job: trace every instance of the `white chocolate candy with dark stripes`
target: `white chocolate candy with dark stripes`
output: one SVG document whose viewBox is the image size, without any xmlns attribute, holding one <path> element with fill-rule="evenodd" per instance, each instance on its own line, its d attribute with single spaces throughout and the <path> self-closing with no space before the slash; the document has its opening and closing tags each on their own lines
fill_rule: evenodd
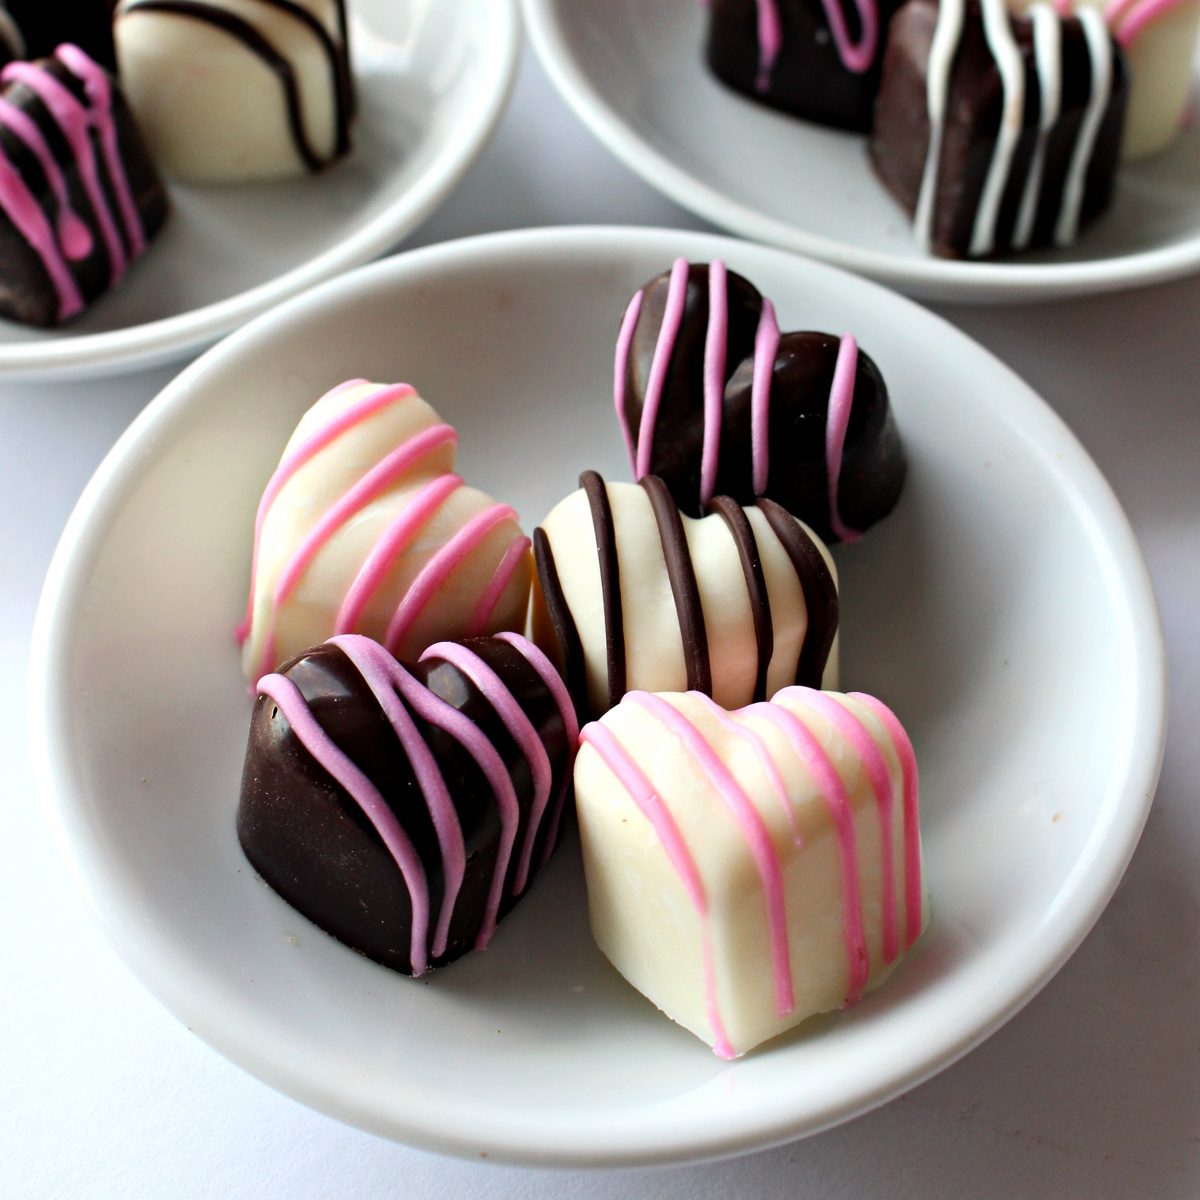
<svg viewBox="0 0 1200 1200">
<path fill-rule="evenodd" d="M 791 687 L 765 702 L 730 713 L 698 693 L 652 695 L 633 691 L 600 720 L 583 728 L 575 770 L 575 787 L 592 933 L 618 971 L 664 1013 L 730 1059 L 818 1014 L 850 1005 L 885 979 L 920 935 L 928 916 L 922 872 L 916 763 L 908 737 L 890 710 L 873 698 Z"/>
<path fill-rule="evenodd" d="M 287 178 L 321 170 L 348 152 L 354 107 L 344 0 L 120 0 L 115 13 L 114 35 L 122 81 L 157 162 L 170 176 L 190 182 L 205 183 Z"/>
<path fill-rule="evenodd" d="M 378 385 L 355 379 L 327 393 L 301 419 L 263 495 L 256 518 L 247 614 L 238 630 L 245 674 L 253 682 L 282 662 L 338 633 L 363 633 L 381 642 L 396 656 L 413 660 L 434 641 L 525 629 L 531 576 L 529 545 L 512 508 L 467 485 L 453 471 L 458 436 L 409 385 Z"/>
<path fill-rule="evenodd" d="M 833 686 L 836 679 L 836 634 L 838 615 L 836 572 L 827 549 L 809 528 L 769 499 L 745 508 L 723 497 L 714 498 L 712 515 L 698 519 L 681 515 L 661 480 L 651 475 L 638 484 L 606 483 L 594 472 L 583 473 L 580 489 L 556 505 L 533 536 L 538 576 L 533 609 L 533 636 L 560 669 L 581 714 L 603 714 L 628 690 L 664 691 L 694 689 L 711 695 L 728 708 L 743 705 L 793 683 Z"/>
</svg>

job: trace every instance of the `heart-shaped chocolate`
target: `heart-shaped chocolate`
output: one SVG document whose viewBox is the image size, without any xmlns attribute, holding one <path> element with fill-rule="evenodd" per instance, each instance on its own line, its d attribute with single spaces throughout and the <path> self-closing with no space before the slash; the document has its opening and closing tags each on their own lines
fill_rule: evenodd
<svg viewBox="0 0 1200 1200">
<path fill-rule="evenodd" d="M 627 690 L 700 690 L 730 708 L 763 698 L 789 683 L 832 686 L 836 680 L 837 581 L 831 557 L 819 539 L 801 522 L 768 499 L 746 509 L 724 496 L 713 499 L 711 515 L 698 519 L 681 515 L 662 480 L 650 475 L 639 484 L 607 483 L 591 470 L 580 477 L 581 489 L 557 504 L 534 535 L 538 582 L 533 601 L 533 636 L 560 668 L 579 712 L 598 715 L 614 705 Z"/>
<path fill-rule="evenodd" d="M 256 520 L 247 615 L 238 631 L 245 673 L 252 682 L 276 665 L 335 634 L 355 632 L 374 637 L 400 658 L 413 658 L 437 640 L 524 629 L 532 570 L 526 539 L 513 509 L 468 486 L 453 472 L 457 435 L 407 384 L 384 386 L 355 379 L 327 393 L 303 416 L 262 496 Z"/>
<path fill-rule="evenodd" d="M 238 836 L 250 862 L 281 896 L 331 935 L 387 966 L 414 976 L 483 946 L 552 853 L 556 842 L 579 726 L 558 674 L 537 647 L 519 635 L 503 632 L 495 637 L 433 645 L 416 664 L 402 665 L 377 643 L 358 635 L 337 636 L 260 679 L 251 725 L 237 819 Z"/>
<path fill-rule="evenodd" d="M 917 769 L 910 742 L 893 713 L 872 697 L 788 687 L 767 702 L 730 713 L 699 693 L 653 695 L 636 691 L 581 733 L 575 787 L 592 930 L 598 945 L 622 975 L 669 1016 L 707 1042 L 723 1057 L 735 1057 L 817 1013 L 841 1008 L 881 982 L 918 938 L 928 916 L 921 866 Z"/>
<path fill-rule="evenodd" d="M 660 475 L 683 512 L 700 516 L 715 495 L 727 495 L 743 505 L 766 496 L 806 522 L 827 542 L 851 541 L 894 508 L 905 480 L 906 462 L 881 373 L 852 337 L 813 332 L 780 333 L 772 305 L 748 282 L 719 263 L 690 265 L 681 259 L 633 296 L 618 336 L 614 388 L 616 409 L 635 476 Z"/>
</svg>

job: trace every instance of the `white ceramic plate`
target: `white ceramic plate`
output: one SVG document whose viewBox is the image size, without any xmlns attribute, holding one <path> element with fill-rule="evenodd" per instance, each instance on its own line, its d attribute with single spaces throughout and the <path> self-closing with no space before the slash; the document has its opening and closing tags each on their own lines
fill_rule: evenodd
<svg viewBox="0 0 1200 1200">
<path fill-rule="evenodd" d="M 519 56 L 520 30 L 515 0 L 351 0 L 351 43 L 360 102 L 353 154 L 321 176 L 271 184 L 199 187 L 170 184 L 173 211 L 163 232 L 126 280 L 79 319 L 60 330 L 42 331 L 0 320 L 0 377 L 50 379 L 91 377 L 178 360 L 307 287 L 386 252 L 423 220 L 446 197 L 485 144 L 506 103 Z"/>
<path fill-rule="evenodd" d="M 559 92 L 602 143 L 628 166 L 677 203 L 732 232 L 821 258 L 925 298 L 953 301 L 1013 302 L 1093 293 L 1161 281 L 1200 270 L 1200 123 L 1195 123 L 1174 150 L 1150 162 L 1123 169 L 1113 210 L 1086 231 L 1074 247 L 985 263 L 948 261 L 924 254 L 912 236 L 909 223 L 872 174 L 862 137 L 815 126 L 770 110 L 727 89 L 713 78 L 702 61 L 708 9 L 692 0 L 522 0 L 530 39 Z"/>
<path fill-rule="evenodd" d="M 1112 492 L 1061 421 L 1010 371 L 940 319 L 873 284 L 785 253 L 712 236 L 665 231 L 575 229 L 497 235 L 416 251 L 329 283 L 236 333 L 189 368 L 140 415 L 103 464 L 73 514 L 51 568 L 36 628 L 32 673 L 35 759 L 66 850 L 99 918 L 130 965 L 190 1029 L 264 1080 L 323 1111 L 391 1137 L 454 1153 L 537 1163 L 639 1163 L 734 1153 L 815 1132 L 891 1098 L 969 1050 L 1027 1002 L 1074 950 L 1110 898 L 1138 837 L 1156 783 L 1163 729 L 1163 662 L 1155 606 L 1140 555 Z M 611 402 L 612 339 L 629 293 L 677 256 L 725 259 L 775 299 L 784 327 L 853 329 L 886 373 L 912 462 L 901 507 L 860 545 L 842 552 L 844 684 L 881 694 L 906 721 L 920 754 L 933 924 L 909 961 L 878 994 L 728 1065 L 624 985 L 590 943 L 575 848 L 566 846 L 485 952 L 416 983 L 368 962 L 313 928 L 259 881 L 240 853 L 233 825 L 250 706 L 231 632 L 242 611 L 256 499 L 297 417 L 322 391 L 351 375 L 414 382 L 460 430 L 461 473 L 515 503 L 531 527 L 589 466 L 626 478 Z"/>
</svg>

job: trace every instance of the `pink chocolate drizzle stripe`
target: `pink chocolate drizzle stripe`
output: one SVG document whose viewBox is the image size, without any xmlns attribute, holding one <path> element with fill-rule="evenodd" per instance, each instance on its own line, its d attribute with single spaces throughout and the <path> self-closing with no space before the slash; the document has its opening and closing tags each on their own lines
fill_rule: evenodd
<svg viewBox="0 0 1200 1200">
<path fill-rule="evenodd" d="M 662 323 L 653 356 L 644 396 L 638 437 L 635 475 L 638 480 L 651 472 L 652 453 L 658 412 L 672 355 L 683 317 L 687 292 L 689 265 L 686 259 L 677 258 L 672 266 Z"/>
<path fill-rule="evenodd" d="M 704 418 L 700 486 L 700 504 L 705 508 L 714 494 L 719 463 L 728 343 L 728 295 L 726 266 L 721 260 L 715 260 L 709 266 L 709 311 L 705 342 L 703 386 L 704 394 Z"/>
<path fill-rule="evenodd" d="M 644 299 L 644 292 L 639 290 L 630 301 L 621 325 L 616 345 L 614 368 L 614 403 L 618 421 L 632 471 L 636 471 L 636 452 L 633 437 L 625 407 L 628 367 L 631 346 Z"/>
<path fill-rule="evenodd" d="M 235 635 L 239 644 L 245 641 L 252 625 L 254 593 L 262 528 L 270 509 L 281 490 L 297 471 L 342 434 L 398 400 L 415 395 L 415 390 L 405 383 L 377 389 L 321 426 L 291 451 L 285 455 L 268 481 L 256 513 L 251 569 L 251 585 L 245 616 Z M 319 403 L 352 388 L 367 385 L 367 380 L 357 379 L 344 382 L 326 393 Z"/>
<path fill-rule="evenodd" d="M 851 73 L 861 74 L 869 70 L 875 61 L 879 38 L 879 14 L 877 0 L 856 0 L 861 26 L 858 42 L 852 41 L 838 0 L 822 0 L 829 27 L 844 68 Z M 759 71 L 756 81 L 756 88 L 760 93 L 769 90 L 774 67 L 782 46 L 782 32 L 777 0 L 757 0 L 757 32 L 759 47 Z"/>
<path fill-rule="evenodd" d="M 413 624 L 433 596 L 444 584 L 453 571 L 480 545 L 493 530 L 507 520 L 517 521 L 517 514 L 511 506 L 497 503 L 490 506 L 471 519 L 429 559 L 413 581 L 392 617 L 383 642 L 389 650 L 395 652 Z"/>
<path fill-rule="evenodd" d="M 892 740 L 902 767 L 903 783 L 906 924 L 905 949 L 909 948 L 921 934 L 923 916 L 923 894 L 919 818 L 919 772 L 911 742 L 904 728 L 889 708 L 876 698 L 863 693 L 850 693 L 851 697 L 865 705 L 880 719 Z"/>
<path fill-rule="evenodd" d="M 679 739 L 704 772 L 739 826 L 754 860 L 762 883 L 769 940 L 772 955 L 777 1012 L 782 1016 L 794 1011 L 794 1000 L 788 941 L 787 916 L 781 862 L 768 830 L 753 802 L 699 730 L 676 708 L 655 694 L 634 691 L 625 696 L 627 701 L 649 713 Z"/>
<path fill-rule="evenodd" d="M 112 107 L 112 89 L 107 73 L 84 52 L 69 42 L 57 47 L 55 56 L 75 76 L 82 81 L 90 103 L 92 124 L 98 133 L 108 174 L 125 230 L 132 257 L 136 259 L 144 253 L 146 248 L 145 234 L 140 215 L 132 194 L 120 150 Z"/>
<path fill-rule="evenodd" d="M 62 132 L 73 157 L 108 254 L 110 266 L 109 281 L 113 287 L 123 276 L 127 267 L 127 256 L 101 181 L 96 157 L 89 130 L 94 120 L 93 116 L 66 86 L 42 68 L 26 62 L 13 62 L 6 65 L 0 73 L 0 83 L 18 82 L 25 85 L 36 95 Z"/>
<path fill-rule="evenodd" d="M 466 856 L 461 826 L 452 798 L 430 747 L 420 733 L 396 691 L 398 675 L 408 672 L 375 642 L 359 635 L 347 635 L 330 639 L 330 643 L 340 648 L 365 681 L 393 728 L 411 766 L 429 811 L 441 853 L 445 883 L 441 907 L 432 945 L 432 956 L 439 957 L 447 951 L 450 923 L 465 874 Z"/>
<path fill-rule="evenodd" d="M 541 860 L 542 866 L 549 859 L 557 842 L 558 831 L 566 795 L 572 776 L 571 766 L 579 736 L 578 720 L 571 699 L 560 675 L 548 658 L 536 645 L 519 634 L 503 631 L 493 636 L 519 650 L 542 679 L 558 706 L 563 724 L 565 741 L 568 748 L 568 762 L 555 800 Z"/>
<path fill-rule="evenodd" d="M 769 89 L 775 63 L 781 48 L 782 38 L 781 22 L 776 0 L 757 0 L 757 36 L 759 48 L 759 68 L 756 80 L 756 88 L 761 94 Z"/>
<path fill-rule="evenodd" d="M 823 714 L 849 743 L 861 761 L 875 796 L 881 827 L 882 886 L 882 934 L 884 962 L 889 964 L 895 960 L 899 951 L 897 927 L 898 921 L 894 853 L 894 789 L 891 774 L 883 753 L 867 728 L 848 708 L 831 696 L 806 687 L 795 687 L 784 690 L 783 695 L 799 694 L 810 707 Z"/>
<path fill-rule="evenodd" d="M 676 823 L 669 810 L 633 758 L 607 728 L 597 721 L 585 726 L 580 735 L 581 742 L 590 744 L 648 820 L 701 920 L 707 1012 L 716 1054 L 730 1060 L 736 1056 L 722 1024 L 716 999 L 714 973 L 708 921 L 707 899 L 699 873 Z"/>
<path fill-rule="evenodd" d="M 448 443 L 456 443 L 456 433 L 450 425 L 440 424 L 426 429 L 409 439 L 387 455 L 355 482 L 322 516 L 303 540 L 281 573 L 274 591 L 273 602 L 277 609 L 285 602 L 309 565 L 323 545 L 354 516 L 433 451 Z"/>
<path fill-rule="evenodd" d="M 849 333 L 841 338 L 828 405 L 826 440 L 826 461 L 830 523 L 830 527 L 842 542 L 851 543 L 861 539 L 861 533 L 848 527 L 841 519 L 838 504 L 838 490 L 845 440 L 852 409 L 857 376 L 858 346 L 855 338 Z"/>
<path fill-rule="evenodd" d="M 82 296 L 63 258 L 53 229 L 42 207 L 30 191 L 19 173 L 6 158 L 0 158 L 0 207 L 21 235 L 39 257 L 55 290 L 58 301 L 58 320 L 63 321 L 80 312 L 84 306 Z"/>
<path fill-rule="evenodd" d="M 358 624 L 363 611 L 370 599 L 392 568 L 396 560 L 410 544 L 420 530 L 435 514 L 446 500 L 463 482 L 456 474 L 444 474 L 436 477 L 419 490 L 374 545 L 347 591 L 335 619 L 335 633 L 351 632 Z"/>
<path fill-rule="evenodd" d="M 428 884 L 423 866 L 404 830 L 378 790 L 365 774 L 338 747 L 316 720 L 297 686 L 284 675 L 268 674 L 258 681 L 258 692 L 270 698 L 285 716 L 302 745 L 357 803 L 379 834 L 402 874 L 411 900 L 412 916 L 410 960 L 414 975 L 422 975 L 428 964 L 427 945 L 430 911 Z"/>
<path fill-rule="evenodd" d="M 856 1001 L 863 992 L 869 977 L 869 964 L 863 922 L 854 822 L 846 789 L 829 756 L 799 717 L 775 703 L 760 703 L 742 711 L 760 715 L 775 725 L 788 740 L 797 756 L 812 776 L 830 811 L 837 835 L 841 862 L 845 944 L 848 968 L 847 1005 Z"/>
<path fill-rule="evenodd" d="M 0 96 L 0 122 L 18 137 L 36 158 L 54 198 L 58 210 L 56 225 L 58 244 L 62 257 L 76 262 L 87 257 L 91 252 L 94 242 L 85 222 L 72 208 L 67 183 L 62 171 L 41 130 L 31 116 Z"/>
<path fill-rule="evenodd" d="M 771 389 L 776 358 L 781 337 L 773 304 L 764 297 L 759 323 L 756 331 L 752 380 L 751 416 L 752 485 L 756 496 L 765 495 L 770 468 L 769 447 Z"/>
<path fill-rule="evenodd" d="M 530 807 L 525 837 L 513 883 L 513 895 L 520 895 L 527 885 L 534 842 L 549 801 L 553 780 L 553 768 L 543 742 L 529 717 L 500 677 L 487 663 L 467 647 L 456 642 L 440 642 L 429 647 L 421 656 L 422 663 L 431 658 L 440 658 L 452 664 L 475 686 L 495 711 L 528 763 L 534 792 Z"/>
<path fill-rule="evenodd" d="M 522 535 L 512 542 L 498 564 L 491 579 L 481 596 L 468 622 L 467 636 L 477 636 L 485 633 L 496 607 L 512 580 L 518 567 L 531 545 L 530 539 Z"/>
</svg>

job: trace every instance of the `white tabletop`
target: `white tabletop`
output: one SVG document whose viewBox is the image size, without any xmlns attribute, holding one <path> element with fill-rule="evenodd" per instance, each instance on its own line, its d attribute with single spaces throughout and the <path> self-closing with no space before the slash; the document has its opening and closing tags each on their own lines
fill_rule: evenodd
<svg viewBox="0 0 1200 1200">
<path fill-rule="evenodd" d="M 736 1161 L 655 1171 L 558 1173 L 450 1160 L 380 1140 L 300 1107 L 223 1060 L 158 1006 L 105 945 L 53 844 L 34 791 L 28 752 L 24 684 L 31 625 L 43 575 L 62 527 L 89 474 L 128 422 L 174 372 L 168 369 L 90 385 L 0 386 L 0 643 L 12 682 L 0 692 L 0 758 L 6 774 L 0 901 L 0 940 L 7 966 L 0 994 L 0 1198 L 272 1198 L 346 1200 L 386 1196 L 542 1198 L 822 1197 L 831 1200 L 1165 1198 L 1200 1196 L 1200 742 L 1193 714 L 1200 703 L 1200 426 L 1195 346 L 1200 333 L 1200 279 L 1112 297 L 1026 308 L 941 307 L 941 312 L 1013 366 L 1067 419 L 1108 476 L 1131 517 L 1158 591 L 1168 644 L 1173 721 L 1162 782 L 1145 835 L 1118 894 L 1092 934 L 1060 975 L 1005 1029 L 939 1077 L 871 1115 L 807 1141 Z M 594 222 L 706 227 L 638 181 L 607 155 L 563 106 L 527 50 L 513 102 L 492 144 L 448 203 L 409 244 L 423 244 L 508 227 Z"/>
</svg>

